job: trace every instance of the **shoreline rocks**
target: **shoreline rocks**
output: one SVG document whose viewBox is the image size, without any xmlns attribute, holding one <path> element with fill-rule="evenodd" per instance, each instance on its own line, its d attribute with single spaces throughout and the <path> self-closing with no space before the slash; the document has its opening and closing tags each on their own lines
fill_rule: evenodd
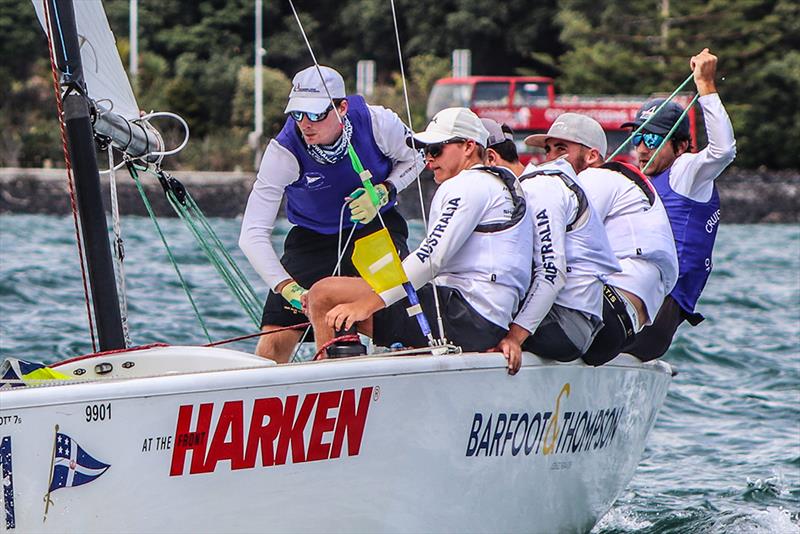
<svg viewBox="0 0 800 534">
<path fill-rule="evenodd" d="M 722 207 L 722 220 L 727 223 L 800 223 L 800 171 L 778 171 L 729 168 L 717 181 Z M 0 172 L 0 213 L 26 213 L 64 215 L 71 213 L 66 171 L 62 169 L 2 168 Z M 182 183 L 208 217 L 236 217 L 242 214 L 255 177 L 253 172 L 218 172 L 176 171 L 169 173 Z M 125 169 L 119 169 L 116 174 L 117 187 L 120 210 L 123 215 L 148 216 L 134 182 Z M 158 181 L 152 174 L 140 173 L 140 179 L 157 216 L 175 216 Z M 413 184 L 400 194 L 399 209 L 407 218 L 420 218 L 417 186 Z M 431 179 L 423 179 L 423 191 L 427 206 L 436 186 Z M 109 212 L 109 175 L 101 175 L 105 209 Z"/>
</svg>

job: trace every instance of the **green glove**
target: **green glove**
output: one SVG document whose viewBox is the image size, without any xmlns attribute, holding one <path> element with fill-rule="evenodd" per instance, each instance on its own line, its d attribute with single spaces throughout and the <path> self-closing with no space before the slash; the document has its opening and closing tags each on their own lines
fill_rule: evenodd
<svg viewBox="0 0 800 534">
<path fill-rule="evenodd" d="M 284 299 L 294 308 L 298 310 L 302 310 L 302 306 L 301 297 L 309 291 L 302 287 L 294 281 L 292 281 L 283 287 L 280 292 Z"/>
<path fill-rule="evenodd" d="M 388 204 L 389 200 L 389 191 L 385 185 L 381 184 L 374 187 L 378 200 L 377 206 L 373 203 L 363 187 L 355 190 L 350 196 L 351 200 L 348 206 L 351 211 L 351 221 L 357 223 L 366 224 L 373 220 L 377 215 L 380 209 Z"/>
</svg>

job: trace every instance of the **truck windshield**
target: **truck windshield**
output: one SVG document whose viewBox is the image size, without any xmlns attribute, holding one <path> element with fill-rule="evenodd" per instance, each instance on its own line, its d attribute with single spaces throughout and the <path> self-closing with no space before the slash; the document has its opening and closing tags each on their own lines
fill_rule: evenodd
<svg viewBox="0 0 800 534">
<path fill-rule="evenodd" d="M 430 95 L 426 111 L 428 118 L 431 118 L 437 113 L 443 109 L 451 107 L 469 107 L 472 89 L 472 84 L 436 84 L 433 88 Z"/>
<path fill-rule="evenodd" d="M 479 82 L 475 84 L 475 89 L 473 97 L 473 105 L 477 107 L 497 107 L 509 105 L 509 98 L 510 82 Z"/>
<path fill-rule="evenodd" d="M 513 106 L 524 106 L 547 107 L 549 103 L 548 94 L 548 84 L 531 82 L 523 83 L 518 82 L 515 86 L 513 101 Z"/>
</svg>

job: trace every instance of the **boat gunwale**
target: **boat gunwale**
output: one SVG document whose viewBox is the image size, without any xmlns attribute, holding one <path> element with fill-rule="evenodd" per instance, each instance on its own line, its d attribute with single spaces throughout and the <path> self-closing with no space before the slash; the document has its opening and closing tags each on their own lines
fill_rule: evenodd
<svg viewBox="0 0 800 534">
<path fill-rule="evenodd" d="M 311 362 L 298 362 L 277 366 L 262 366 L 215 370 L 203 370 L 147 376 L 81 379 L 54 382 L 27 387 L 0 390 L 0 412 L 43 406 L 83 403 L 102 398 L 105 402 L 139 397 L 144 398 L 243 390 L 264 387 L 279 387 L 326 383 L 354 379 L 370 379 L 438 373 L 472 372 L 494 370 L 506 370 L 506 361 L 501 353 L 483 353 L 471 352 L 454 355 L 414 355 L 391 357 L 380 355 Z M 588 366 L 581 361 L 563 362 L 544 360 L 530 353 L 524 353 L 522 369 L 530 371 L 563 367 L 590 368 L 597 372 L 620 370 L 655 372 L 663 374 L 670 380 L 674 373 L 670 365 L 662 361 L 642 362 L 627 354 L 621 355 L 611 362 L 599 367 Z M 245 383 L 241 380 L 242 373 L 249 375 Z M 200 378 L 202 384 L 192 384 Z M 65 389 L 54 386 L 74 386 Z M 76 387 L 90 384 L 91 388 Z M 52 397 L 43 402 L 42 397 Z"/>
</svg>

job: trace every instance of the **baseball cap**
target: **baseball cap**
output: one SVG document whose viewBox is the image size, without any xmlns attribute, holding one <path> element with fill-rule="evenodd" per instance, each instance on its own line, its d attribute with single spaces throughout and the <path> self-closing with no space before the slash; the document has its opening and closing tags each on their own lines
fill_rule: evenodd
<svg viewBox="0 0 800 534">
<path fill-rule="evenodd" d="M 605 133 L 599 123 L 591 117 L 576 113 L 564 113 L 557 117 L 546 134 L 535 134 L 525 138 L 525 145 L 537 147 L 544 147 L 546 140 L 550 138 L 554 138 L 581 144 L 587 147 L 597 149 L 604 158 L 607 150 L 607 141 Z"/>
<path fill-rule="evenodd" d="M 481 118 L 481 121 L 489 134 L 486 147 L 490 147 L 501 143 L 507 140 L 513 140 L 513 135 L 502 130 L 502 125 L 493 119 Z"/>
<path fill-rule="evenodd" d="M 330 67 L 320 66 L 318 71 L 316 66 L 311 66 L 297 73 L 292 80 L 292 88 L 289 95 L 289 100 L 284 112 L 298 111 L 314 113 L 321 113 L 327 109 L 330 104 L 331 99 L 338 99 L 346 97 L 344 80 L 338 72 Z"/>
<path fill-rule="evenodd" d="M 637 128 L 651 117 L 653 117 L 651 121 L 645 126 L 644 130 L 650 132 L 662 135 L 666 135 L 671 129 L 683 112 L 684 108 L 674 101 L 669 101 L 653 118 L 654 111 L 666 100 L 663 98 L 657 98 L 646 101 L 638 111 L 633 122 L 626 122 L 620 126 Z M 684 117 L 673 135 L 678 139 L 688 139 L 690 136 L 690 129 L 688 115 Z"/>
<path fill-rule="evenodd" d="M 437 143 L 455 138 L 463 138 L 473 140 L 486 147 L 489 133 L 479 117 L 473 112 L 467 108 L 456 107 L 443 109 L 434 116 L 423 132 L 413 134 L 413 138 L 418 147 L 430 144 Z"/>
</svg>

